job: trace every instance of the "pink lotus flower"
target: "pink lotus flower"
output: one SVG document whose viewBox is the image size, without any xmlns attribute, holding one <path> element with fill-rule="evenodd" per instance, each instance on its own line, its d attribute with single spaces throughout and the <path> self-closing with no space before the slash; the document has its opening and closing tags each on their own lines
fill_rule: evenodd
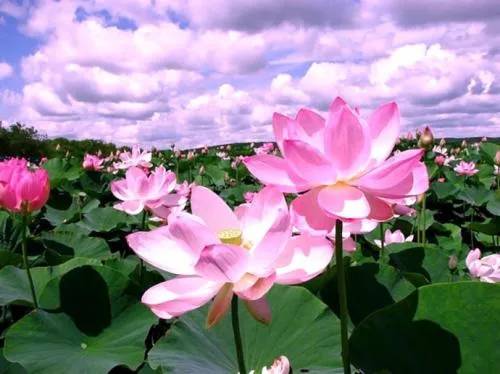
<svg viewBox="0 0 500 374">
<path fill-rule="evenodd" d="M 7 161 L 0 162 L 0 205 L 11 212 L 20 213 L 25 213 L 35 211 L 41 209 L 48 200 L 50 192 L 50 184 L 47 171 L 43 169 L 30 170 L 25 159 L 11 159 Z"/>
<path fill-rule="evenodd" d="M 104 159 L 102 159 L 98 156 L 90 154 L 85 154 L 84 159 L 82 164 L 83 168 L 87 170 L 98 171 L 102 169 L 103 165 Z"/>
<path fill-rule="evenodd" d="M 152 157 L 152 153 L 145 151 L 141 151 L 141 149 L 138 145 L 134 145 L 131 152 L 124 152 L 120 153 L 119 157 L 121 161 L 114 164 L 115 169 L 127 169 L 131 167 L 136 167 L 149 168 L 152 166 L 151 161 Z"/>
<path fill-rule="evenodd" d="M 470 176 L 474 175 L 480 171 L 476 168 L 476 167 L 475 163 L 471 161 L 472 162 L 468 162 L 462 161 L 456 166 L 455 165 L 454 171 L 459 175 L 466 176 Z"/>
<path fill-rule="evenodd" d="M 255 154 L 259 155 L 262 154 L 267 154 L 271 153 L 274 149 L 274 143 L 272 143 L 268 142 L 270 143 L 265 143 L 261 146 L 257 148 L 255 148 Z"/>
<path fill-rule="evenodd" d="M 411 242 L 413 239 L 413 235 L 409 235 L 409 236 L 405 238 L 404 234 L 399 230 L 392 232 L 388 229 L 386 229 L 384 236 L 384 244 L 387 245 L 394 243 L 398 243 Z M 381 240 L 376 239 L 374 240 L 375 244 L 379 247 L 383 247 L 382 246 Z"/>
<path fill-rule="evenodd" d="M 288 358 L 285 356 L 280 356 L 275 360 L 270 368 L 264 367 L 262 370 L 262 374 L 289 374 L 290 372 L 290 364 Z"/>
<path fill-rule="evenodd" d="M 500 282 L 500 254 L 494 254 L 481 258 L 481 253 L 479 249 L 474 249 L 469 252 L 466 259 L 466 264 L 471 276 L 475 278 L 479 278 L 481 281 L 491 283 L 496 283 Z"/>
<path fill-rule="evenodd" d="M 329 116 L 326 121 L 319 115 L 306 109 L 299 110 L 295 120 L 276 113 L 273 118 L 273 124 L 276 141 L 284 158 L 268 155 L 259 155 L 246 158 L 244 162 L 249 170 L 264 184 L 278 187 L 283 192 L 306 192 L 294 200 L 291 207 L 292 214 L 298 216 L 316 230 L 331 231 L 336 220 L 369 219 L 380 221 L 390 220 L 394 213 L 392 207 L 394 203 L 403 203 L 406 197 L 418 195 L 426 191 L 429 184 L 426 166 L 420 160 L 424 151 L 419 149 L 405 151 L 386 160 L 392 150 L 399 133 L 399 111 L 396 103 L 389 103 L 378 108 L 366 122 L 340 98 L 338 98 L 330 105 Z"/>
<path fill-rule="evenodd" d="M 253 200 L 256 194 L 255 192 L 248 191 L 246 192 L 245 192 L 243 196 L 245 200 L 246 203 L 251 203 Z"/>
<path fill-rule="evenodd" d="M 442 155 L 437 155 L 439 156 L 436 156 L 434 160 L 435 164 L 437 164 L 439 166 L 443 166 L 446 160 L 446 157 Z"/>
<path fill-rule="evenodd" d="M 302 235 L 292 237 L 289 213 L 284 197 L 276 188 L 268 187 L 261 190 L 250 204 L 243 204 L 233 212 L 220 197 L 205 187 L 194 186 L 190 197 L 192 214 L 183 213 L 171 218 L 169 225 L 150 231 L 130 234 L 127 238 L 129 245 L 139 257 L 155 267 L 180 276 L 154 286 L 145 292 L 141 300 L 160 318 L 170 319 L 202 306 L 215 297 L 207 318 L 207 325 L 212 326 L 225 314 L 234 293 L 243 299 L 251 314 L 259 321 L 266 322 L 270 320 L 270 310 L 264 297 L 274 283 L 295 284 L 307 281 L 322 272 L 329 262 L 333 251 L 331 245 L 325 238 Z"/>
<path fill-rule="evenodd" d="M 160 166 L 148 175 L 145 171 L 137 167 L 131 167 L 127 171 L 124 179 L 111 182 L 111 190 L 114 196 L 123 201 L 122 203 L 115 204 L 113 208 L 124 211 L 129 214 L 134 215 L 139 213 L 146 208 L 154 212 L 155 209 L 168 208 L 176 207 L 184 203 L 186 199 L 184 195 L 172 193 L 176 186 L 176 177 L 174 173 L 170 171 L 166 171 L 164 167 Z"/>
</svg>

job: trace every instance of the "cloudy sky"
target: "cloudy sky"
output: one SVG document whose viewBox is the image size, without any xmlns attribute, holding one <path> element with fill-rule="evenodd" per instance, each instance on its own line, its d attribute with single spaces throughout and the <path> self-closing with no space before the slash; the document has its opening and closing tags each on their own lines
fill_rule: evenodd
<svg viewBox="0 0 500 374">
<path fill-rule="evenodd" d="M 64 136 L 72 138 L 99 138 L 121 144 L 136 143 L 163 147 L 175 142 L 182 147 L 243 141 L 272 139 L 270 123 L 274 111 L 292 115 L 302 106 L 324 111 L 335 96 L 340 95 L 367 114 L 379 104 L 393 100 L 399 103 L 405 129 L 413 129 L 430 123 L 439 136 L 500 135 L 500 8 L 498 0 L 383 0 L 70 0 L 56 1 L 0 0 L 0 117 L 4 122 L 19 121 L 32 125 L 51 136 Z"/>
</svg>

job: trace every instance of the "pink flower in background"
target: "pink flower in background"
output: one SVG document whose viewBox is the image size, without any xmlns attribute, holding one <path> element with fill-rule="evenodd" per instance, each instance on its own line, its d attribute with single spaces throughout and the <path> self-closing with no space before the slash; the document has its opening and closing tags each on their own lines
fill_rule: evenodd
<svg viewBox="0 0 500 374">
<path fill-rule="evenodd" d="M 331 231 L 337 218 L 346 221 L 357 219 L 368 219 L 382 221 L 391 219 L 394 214 L 392 206 L 396 203 L 404 204 L 405 198 L 418 195 L 426 191 L 429 185 L 427 169 L 420 159 L 424 151 L 419 149 L 405 151 L 388 159 L 399 133 L 399 111 L 396 103 L 389 103 L 378 108 L 367 121 L 363 120 L 341 98 L 337 98 L 330 106 L 328 119 L 324 119 L 319 115 L 307 109 L 300 110 L 295 119 L 276 113 L 273 118 L 274 133 L 283 158 L 270 155 L 257 155 L 246 158 L 244 162 L 251 173 L 259 179 L 263 184 L 275 186 L 283 192 L 306 192 L 294 200 L 291 206 L 292 214 L 300 216 L 310 226 L 316 230 Z"/>
<path fill-rule="evenodd" d="M 491 283 L 496 283 L 500 282 L 500 254 L 494 254 L 481 258 L 481 254 L 480 250 L 476 248 L 476 249 L 470 251 L 466 259 L 466 265 L 469 270 L 471 276 L 475 278 L 479 278 L 481 281 Z"/>
<path fill-rule="evenodd" d="M 462 161 L 456 166 L 455 165 L 454 171 L 459 175 L 466 176 L 470 176 L 474 175 L 479 171 L 476 167 L 475 163 L 471 161 L 472 162 L 468 162 Z"/>
<path fill-rule="evenodd" d="M 6 161 L 0 162 L 0 205 L 11 212 L 20 213 L 32 212 L 41 209 L 48 200 L 50 192 L 50 184 L 47 171 L 43 169 L 29 170 L 27 161 L 23 159 L 11 159 Z"/>
<path fill-rule="evenodd" d="M 405 139 L 410 141 L 415 139 L 415 135 L 412 133 L 414 132 L 408 131 L 407 135 L 406 133 Z"/>
<path fill-rule="evenodd" d="M 243 196 L 245 200 L 246 203 L 251 203 L 253 200 L 256 194 L 255 192 L 248 191 L 246 192 L 245 192 Z"/>
<path fill-rule="evenodd" d="M 290 364 L 288 358 L 285 356 L 280 356 L 275 360 L 270 368 L 264 367 L 262 370 L 262 374 L 289 374 L 290 372 Z"/>
<path fill-rule="evenodd" d="M 120 162 L 114 164 L 115 169 L 127 169 L 133 167 L 149 168 L 152 166 L 151 161 L 152 157 L 152 153 L 145 151 L 141 151 L 141 149 L 138 145 L 134 145 L 131 152 L 123 152 L 119 154 Z"/>
<path fill-rule="evenodd" d="M 265 143 L 261 146 L 257 148 L 254 149 L 255 153 L 255 154 L 259 155 L 262 154 L 267 154 L 271 153 L 274 149 L 274 143 L 268 142 L 270 143 Z"/>
<path fill-rule="evenodd" d="M 102 169 L 103 165 L 104 159 L 102 159 L 98 156 L 90 154 L 85 154 L 84 159 L 82 164 L 83 168 L 87 170 L 98 171 Z"/>
<path fill-rule="evenodd" d="M 446 160 L 446 157 L 442 155 L 439 155 L 435 157 L 434 162 L 439 166 L 443 166 Z"/>
<path fill-rule="evenodd" d="M 129 244 L 139 257 L 155 267 L 180 276 L 154 286 L 145 292 L 141 300 L 160 318 L 170 319 L 202 306 L 215 297 L 207 318 L 207 325 L 212 326 L 225 314 L 234 293 L 243 299 L 251 314 L 259 321 L 268 322 L 271 316 L 265 297 L 274 283 L 295 284 L 304 282 L 318 275 L 329 263 L 333 250 L 326 238 L 301 235 L 292 237 L 289 213 L 284 197 L 276 188 L 268 187 L 261 190 L 250 204 L 243 204 L 233 212 L 220 197 L 205 187 L 194 186 L 191 193 L 192 214 L 182 213 L 171 217 L 169 224 L 151 231 L 130 234 L 127 238 Z"/>
<path fill-rule="evenodd" d="M 384 236 L 384 244 L 387 245 L 394 243 L 398 243 L 411 242 L 413 239 L 413 235 L 409 235 L 409 236 L 405 238 L 404 234 L 399 230 L 392 232 L 388 229 L 386 229 Z M 380 247 L 382 246 L 381 240 L 377 239 L 373 240 L 377 246 Z"/>
<path fill-rule="evenodd" d="M 174 207 L 179 205 L 184 197 L 178 194 L 172 193 L 176 186 L 176 177 L 174 173 L 170 171 L 166 171 L 164 167 L 160 166 L 148 175 L 145 171 L 137 167 L 130 167 L 127 171 L 124 179 L 116 180 L 111 183 L 111 190 L 114 196 L 124 202 L 113 205 L 116 209 L 124 211 L 129 214 L 134 215 L 139 213 L 146 208 L 152 210 L 165 206 L 170 207 Z"/>
</svg>

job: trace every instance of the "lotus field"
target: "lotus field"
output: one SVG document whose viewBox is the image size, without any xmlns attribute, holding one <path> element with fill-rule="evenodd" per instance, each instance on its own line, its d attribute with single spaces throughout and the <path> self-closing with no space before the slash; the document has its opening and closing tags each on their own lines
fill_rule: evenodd
<svg viewBox="0 0 500 374">
<path fill-rule="evenodd" d="M 500 227 L 500 147 L 497 140 L 470 141 L 435 139 L 430 128 L 407 133 L 401 129 L 397 103 L 382 104 L 372 114 L 352 108 L 340 97 L 333 101 L 326 116 L 301 108 L 293 118 L 277 113 L 272 118 L 275 142 L 228 145 L 190 150 L 143 150 L 137 146 L 110 154 L 87 154 L 82 160 L 61 149 L 60 156 L 35 162 L 17 157 L 0 161 L 0 288 L 1 332 L 0 372 L 5 373 L 280 373 L 500 373 Z"/>
</svg>

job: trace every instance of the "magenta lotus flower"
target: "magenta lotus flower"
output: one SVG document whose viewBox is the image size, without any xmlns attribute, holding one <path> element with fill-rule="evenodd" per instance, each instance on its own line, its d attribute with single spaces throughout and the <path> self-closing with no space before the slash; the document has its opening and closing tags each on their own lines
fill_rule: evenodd
<svg viewBox="0 0 500 374">
<path fill-rule="evenodd" d="M 251 173 L 266 185 L 276 186 L 283 192 L 306 192 L 294 200 L 291 207 L 293 213 L 302 217 L 313 229 L 330 231 L 336 219 L 349 220 L 366 218 L 378 221 L 388 221 L 394 214 L 392 207 L 394 203 L 402 203 L 405 198 L 423 193 L 428 189 L 429 184 L 426 166 L 420 160 L 424 151 L 419 149 L 405 151 L 387 159 L 391 152 L 398 137 L 400 127 L 398 106 L 394 103 L 389 103 L 378 108 L 366 122 L 341 99 L 337 98 L 331 105 L 327 119 L 307 109 L 300 110 L 295 119 L 276 113 L 273 118 L 274 133 L 283 158 L 270 155 L 257 155 L 246 158 L 244 162 Z"/>
<path fill-rule="evenodd" d="M 133 167 L 149 168 L 152 166 L 151 161 L 152 157 L 152 153 L 145 151 L 141 151 L 141 148 L 137 145 L 132 147 L 132 152 L 124 152 L 120 153 L 119 158 L 121 161 L 114 164 L 115 169 L 127 169 Z"/>
<path fill-rule="evenodd" d="M 175 278 L 154 286 L 145 292 L 141 300 L 160 318 L 170 319 L 202 306 L 215 297 L 207 318 L 207 325 L 212 326 L 225 314 L 234 293 L 243 299 L 251 314 L 259 321 L 266 322 L 270 320 L 270 309 L 264 297 L 274 283 L 293 284 L 305 282 L 322 272 L 331 259 L 333 250 L 326 238 L 307 235 L 292 236 L 289 212 L 283 195 L 276 188 L 268 187 L 259 192 L 251 203 L 242 205 L 233 212 L 220 197 L 205 187 L 194 186 L 191 193 L 192 215 L 184 212 L 170 219 L 169 225 L 149 231 L 130 234 L 127 238 L 129 245 L 141 259 L 162 270 L 179 275 Z"/>
<path fill-rule="evenodd" d="M 84 169 L 94 171 L 98 171 L 102 169 L 103 167 L 103 163 L 105 160 L 100 158 L 99 156 L 90 154 L 85 154 L 82 166 Z"/>
<path fill-rule="evenodd" d="M 183 203 L 185 199 L 184 195 L 173 193 L 176 186 L 176 177 L 174 173 L 170 171 L 166 171 L 164 167 L 160 166 L 148 175 L 145 171 L 137 167 L 130 167 L 127 171 L 124 179 L 111 182 L 111 190 L 114 196 L 123 201 L 114 205 L 115 209 L 122 210 L 129 214 L 134 215 L 138 214 L 146 208 L 150 210 L 158 209 L 164 206 L 171 208 Z"/>
<path fill-rule="evenodd" d="M 471 161 L 472 162 L 466 162 L 462 160 L 459 164 L 455 166 L 454 170 L 458 175 L 465 176 L 470 176 L 474 175 L 480 171 L 476 168 L 476 167 L 475 163 Z"/>
<path fill-rule="evenodd" d="M 50 184 L 47 171 L 43 169 L 30 170 L 26 161 L 21 159 L 11 159 L 0 163 L 0 205 L 11 212 L 20 213 L 26 213 L 38 210 L 42 208 L 48 200 L 50 192 Z"/>
<path fill-rule="evenodd" d="M 392 232 L 388 229 L 385 230 L 384 239 L 384 244 L 387 245 L 395 243 L 399 243 L 410 242 L 413 240 L 413 235 L 409 235 L 409 236 L 405 238 L 404 234 L 399 230 Z M 381 240 L 376 239 L 374 240 L 375 244 L 379 247 L 383 247 L 382 246 Z"/>
<path fill-rule="evenodd" d="M 268 142 L 270 143 L 265 143 L 261 146 L 254 149 L 255 153 L 255 154 L 259 155 L 263 154 L 267 154 L 271 153 L 274 149 L 274 143 L 272 143 Z"/>
<path fill-rule="evenodd" d="M 491 283 L 496 283 L 500 282 L 500 254 L 494 254 L 481 258 L 481 254 L 480 250 L 476 248 L 476 249 L 470 251 L 466 258 L 466 264 L 471 276 L 475 278 L 479 278 L 481 281 Z"/>
<path fill-rule="evenodd" d="M 443 166 L 445 164 L 446 158 L 445 156 L 441 155 L 437 155 L 434 160 L 435 164 L 437 164 L 439 166 Z"/>
</svg>

